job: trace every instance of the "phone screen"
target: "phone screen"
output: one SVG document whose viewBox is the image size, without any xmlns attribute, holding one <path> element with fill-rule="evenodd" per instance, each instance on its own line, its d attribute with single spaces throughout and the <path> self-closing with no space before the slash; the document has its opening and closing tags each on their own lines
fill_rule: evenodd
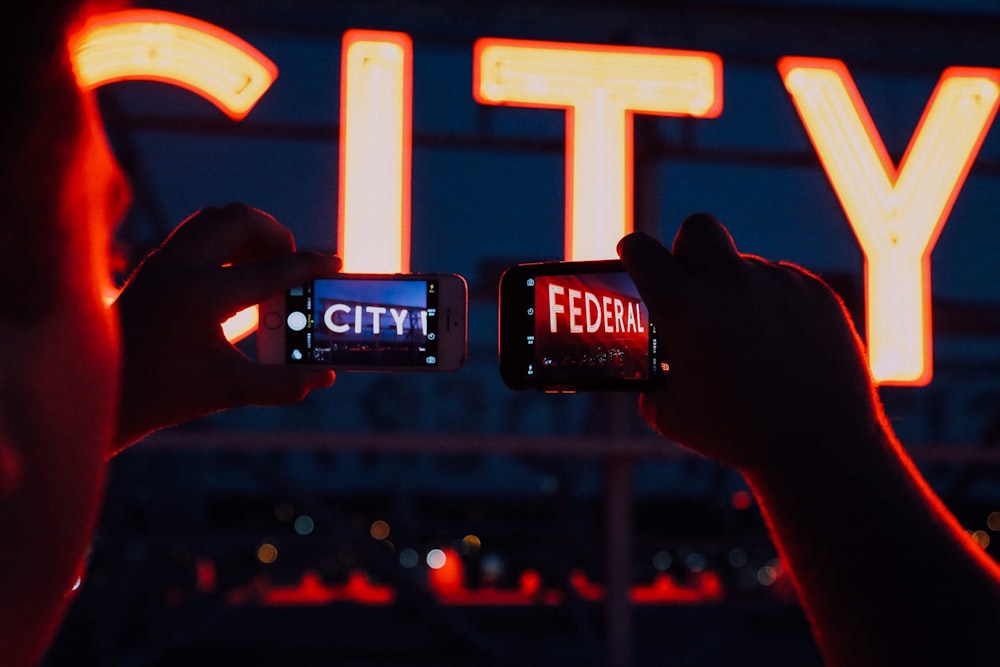
<svg viewBox="0 0 1000 667">
<path fill-rule="evenodd" d="M 516 278 L 521 284 L 509 286 L 522 292 L 523 322 L 519 327 L 523 353 L 514 355 L 521 367 L 518 372 L 525 384 L 548 388 L 587 389 L 639 387 L 657 381 L 667 369 L 660 359 L 655 325 L 650 322 L 648 311 L 630 277 L 621 270 L 601 270 L 569 272 L 565 264 L 553 274 L 543 268 L 527 269 Z"/>
<path fill-rule="evenodd" d="M 434 368 L 438 363 L 438 281 L 431 279 L 396 280 L 372 278 L 324 279 L 289 289 L 286 298 L 286 359 L 288 363 L 352 366 Z"/>
</svg>

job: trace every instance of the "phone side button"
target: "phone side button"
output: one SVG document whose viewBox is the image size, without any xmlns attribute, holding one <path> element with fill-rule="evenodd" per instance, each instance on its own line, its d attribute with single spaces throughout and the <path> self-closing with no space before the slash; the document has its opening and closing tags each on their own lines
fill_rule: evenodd
<svg viewBox="0 0 1000 667">
<path fill-rule="evenodd" d="M 279 314 L 275 312 L 269 312 L 264 315 L 262 322 L 264 326 L 268 329 L 274 330 L 279 328 L 281 325 L 281 318 Z"/>
</svg>

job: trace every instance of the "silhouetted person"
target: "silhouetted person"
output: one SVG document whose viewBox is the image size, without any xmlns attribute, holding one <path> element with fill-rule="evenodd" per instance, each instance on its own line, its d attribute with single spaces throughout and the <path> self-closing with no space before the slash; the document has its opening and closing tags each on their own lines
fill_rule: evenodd
<svg viewBox="0 0 1000 667">
<path fill-rule="evenodd" d="M 799 267 L 740 254 L 726 229 L 710 215 L 698 214 L 684 221 L 670 250 L 645 234 L 631 234 L 619 242 L 619 253 L 660 331 L 663 358 L 671 364 L 667 385 L 640 398 L 641 413 L 661 434 L 701 454 L 737 468 L 753 490 L 783 562 L 792 577 L 822 653 L 830 665 L 999 665 L 1000 657 L 1000 567 L 967 534 L 929 488 L 891 431 L 872 381 L 861 342 L 840 300 L 822 281 Z"/>
<path fill-rule="evenodd" d="M 108 147 L 92 94 L 78 89 L 67 44 L 92 6 L 80 2 L 59 0 L 21 5 L 0 47 L 6 69 L 4 102 L 0 103 L 0 235 L 0 583 L 0 664 L 11 667 L 34 664 L 40 659 L 64 615 L 74 581 L 81 574 L 102 499 L 106 461 L 115 452 L 153 430 L 236 405 L 284 403 L 298 400 L 312 388 L 333 383 L 333 372 L 254 364 L 224 339 L 219 323 L 239 310 L 300 282 L 338 270 L 339 259 L 295 252 L 291 234 L 267 214 L 239 205 L 209 209 L 190 218 L 138 270 L 113 308 L 102 300 L 109 283 L 109 250 L 112 231 L 129 203 L 128 187 Z"/>
</svg>

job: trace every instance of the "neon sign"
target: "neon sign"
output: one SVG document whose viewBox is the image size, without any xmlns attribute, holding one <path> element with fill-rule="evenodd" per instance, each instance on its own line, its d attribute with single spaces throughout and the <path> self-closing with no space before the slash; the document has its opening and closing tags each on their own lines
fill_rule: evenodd
<svg viewBox="0 0 1000 667">
<path fill-rule="evenodd" d="M 621 237 L 633 230 L 633 187 L 632 126 L 634 113 L 705 117 L 716 117 L 722 110 L 722 62 L 716 54 L 689 51 L 497 39 L 482 39 L 475 44 L 473 93 L 480 103 L 567 109 L 565 258 L 573 260 L 607 259 Z"/>
<path fill-rule="evenodd" d="M 343 38 L 340 162 L 340 224 L 338 230 L 338 248 L 344 262 L 343 269 L 349 272 L 393 273 L 410 271 L 410 193 L 412 82 L 412 44 L 407 34 L 351 30 Z"/>
<path fill-rule="evenodd" d="M 777 66 L 865 256 L 867 339 L 871 370 L 877 382 L 899 384 L 928 384 L 932 373 L 930 254 L 997 110 L 1000 93 L 1000 69 L 949 68 L 943 73 L 897 170 L 893 164 L 845 64 L 832 59 L 784 58 Z"/>
<path fill-rule="evenodd" d="M 865 255 L 867 339 L 873 376 L 880 383 L 923 385 L 932 377 L 929 255 L 996 113 L 1000 94 L 1000 69 L 949 68 L 943 74 L 898 169 L 892 163 L 845 65 L 837 60 L 789 57 L 779 60 L 778 69 Z M 475 44 L 473 94 L 480 103 L 564 109 L 567 117 L 565 259 L 605 258 L 621 237 L 632 230 L 632 126 L 634 113 L 712 118 L 722 111 L 722 61 L 716 53 L 487 38 Z M 404 33 L 351 30 L 343 38 L 338 246 L 346 271 L 395 273 L 409 271 L 412 126 L 412 42 Z M 245 116 L 277 75 L 273 64 L 248 44 L 210 24 L 162 11 L 134 10 L 110 14 L 94 23 L 75 53 L 82 83 L 93 86 L 134 77 L 163 81 L 198 92 L 237 120 Z M 256 312 L 250 313 L 250 328 L 226 333 L 234 341 L 256 326 Z"/>
<path fill-rule="evenodd" d="M 110 82 L 134 79 L 153 80 L 180 86 L 211 101 L 232 119 L 240 120 L 246 116 L 277 76 L 277 67 L 249 43 L 212 24 L 183 15 L 159 10 L 136 9 L 103 14 L 90 19 L 74 48 L 74 58 L 78 79 L 84 87 L 94 87 Z"/>
<path fill-rule="evenodd" d="M 77 78 L 83 88 L 91 88 L 117 81 L 142 79 L 163 82 L 179 86 L 206 98 L 234 120 L 243 120 L 278 75 L 276 66 L 260 52 L 238 37 L 211 24 L 184 15 L 158 10 L 126 10 L 98 15 L 90 19 L 71 47 Z M 221 324 L 228 341 L 237 342 L 252 333 L 258 325 L 258 309 L 252 306 L 237 313 Z M 109 305 L 118 297 L 116 291 L 104 297 Z"/>
</svg>

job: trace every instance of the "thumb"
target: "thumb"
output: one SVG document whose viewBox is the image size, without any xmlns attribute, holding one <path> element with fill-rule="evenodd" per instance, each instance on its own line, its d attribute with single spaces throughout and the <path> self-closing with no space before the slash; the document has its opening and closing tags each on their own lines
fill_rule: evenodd
<svg viewBox="0 0 1000 667">
<path fill-rule="evenodd" d="M 728 231 L 714 216 L 706 213 L 699 213 L 690 216 L 683 221 L 673 241 L 672 252 L 675 259 L 691 271 L 698 272 L 720 268 L 740 258 L 735 242 Z"/>
<path fill-rule="evenodd" d="M 240 398 L 239 405 L 277 406 L 297 403 L 303 400 L 312 390 L 330 387 L 335 383 L 336 375 L 333 370 L 299 367 L 287 365 L 264 365 L 247 360 L 241 367 L 241 372 L 233 374 L 233 383 Z"/>
</svg>

